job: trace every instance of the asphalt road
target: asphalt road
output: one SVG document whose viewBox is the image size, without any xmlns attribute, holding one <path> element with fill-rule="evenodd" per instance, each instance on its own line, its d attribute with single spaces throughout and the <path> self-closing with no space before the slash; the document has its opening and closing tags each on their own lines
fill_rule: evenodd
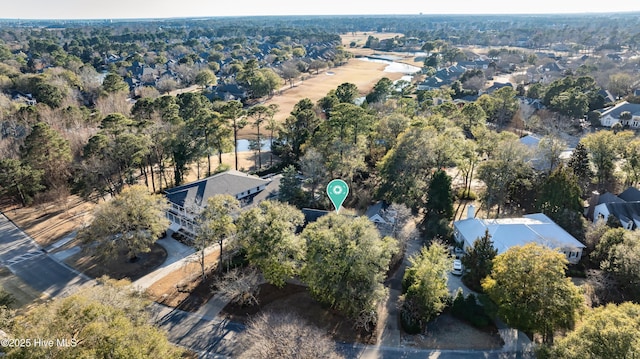
<svg viewBox="0 0 640 359">
<path fill-rule="evenodd" d="M 69 267 L 51 258 L 27 235 L 10 221 L 4 214 L 0 214 L 0 264 L 6 266 L 10 271 L 36 290 L 53 297 L 64 295 L 73 291 L 79 286 L 90 281 L 87 277 L 75 271 Z"/>
<path fill-rule="evenodd" d="M 507 352 L 498 350 L 494 351 L 460 350 L 439 350 L 435 349 L 431 350 L 425 349 L 394 347 L 372 346 L 367 346 L 356 344 L 338 344 L 338 351 L 347 358 L 352 359 L 435 359 L 533 359 L 535 356 L 531 354 L 524 354 L 521 352 Z"/>
<path fill-rule="evenodd" d="M 233 358 L 238 356 L 239 350 L 238 346 L 237 335 L 245 329 L 242 324 L 225 320 L 200 316 L 192 313 L 168 307 L 154 302 L 151 307 L 152 318 L 157 326 L 167 331 L 169 341 L 173 343 L 197 352 L 200 358 Z"/>
</svg>

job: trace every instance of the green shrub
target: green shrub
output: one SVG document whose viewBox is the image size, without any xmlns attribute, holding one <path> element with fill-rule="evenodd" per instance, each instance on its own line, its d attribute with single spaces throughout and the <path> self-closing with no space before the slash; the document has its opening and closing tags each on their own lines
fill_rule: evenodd
<svg viewBox="0 0 640 359">
<path fill-rule="evenodd" d="M 419 334 L 421 331 L 421 325 L 419 321 L 411 315 L 407 311 L 403 310 L 401 313 L 401 325 L 404 331 L 409 334 Z"/>
<path fill-rule="evenodd" d="M 477 194 L 472 190 L 467 189 L 463 188 L 461 188 L 456 191 L 456 198 L 460 200 L 476 200 L 477 198 Z"/>
<path fill-rule="evenodd" d="M 457 318 L 465 321 L 476 327 L 485 327 L 491 323 L 490 317 L 487 315 L 483 306 L 478 304 L 474 294 L 470 294 L 465 298 L 460 290 L 456 296 L 451 307 L 451 314 Z"/>
</svg>

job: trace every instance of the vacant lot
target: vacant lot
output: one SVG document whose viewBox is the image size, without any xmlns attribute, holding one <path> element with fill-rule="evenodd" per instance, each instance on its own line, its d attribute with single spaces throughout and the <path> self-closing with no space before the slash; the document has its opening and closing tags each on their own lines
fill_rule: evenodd
<svg viewBox="0 0 640 359">
<path fill-rule="evenodd" d="M 7 206 L 0 209 L 3 213 L 15 223 L 19 227 L 35 240 L 40 246 L 45 247 L 51 244 L 90 221 L 92 212 L 95 204 L 84 200 L 78 196 L 73 195 L 59 200 L 29 207 Z"/>
</svg>

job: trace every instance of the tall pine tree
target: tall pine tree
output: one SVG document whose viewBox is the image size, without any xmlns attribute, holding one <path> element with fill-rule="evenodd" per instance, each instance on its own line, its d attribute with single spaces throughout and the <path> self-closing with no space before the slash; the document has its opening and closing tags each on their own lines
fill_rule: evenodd
<svg viewBox="0 0 640 359">
<path fill-rule="evenodd" d="M 447 175 L 445 171 L 441 170 L 437 170 L 434 174 L 429 184 L 427 192 L 427 198 L 425 211 L 425 215 L 421 223 L 421 229 L 427 239 L 438 238 L 451 241 L 451 230 L 449 223 L 453 216 L 453 202 L 454 198 L 451 186 L 451 177 Z"/>
<path fill-rule="evenodd" d="M 587 150 L 583 143 L 579 142 L 573 152 L 568 163 L 568 167 L 573 171 L 573 173 L 577 178 L 578 184 L 579 184 L 583 194 L 585 194 L 589 184 L 590 184 L 593 173 L 591 169 Z"/>
</svg>

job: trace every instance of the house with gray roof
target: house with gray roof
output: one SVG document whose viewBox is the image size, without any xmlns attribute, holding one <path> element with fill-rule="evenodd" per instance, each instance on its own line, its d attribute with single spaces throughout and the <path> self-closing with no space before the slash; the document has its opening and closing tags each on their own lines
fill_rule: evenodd
<svg viewBox="0 0 640 359">
<path fill-rule="evenodd" d="M 617 196 L 610 193 L 598 194 L 598 192 L 594 192 L 590 201 L 590 205 L 587 213 L 587 217 L 594 222 L 601 220 L 608 220 L 610 215 L 619 220 L 624 229 L 634 230 L 640 227 L 640 190 L 633 187 L 629 187 Z"/>
<path fill-rule="evenodd" d="M 486 230 L 490 233 L 494 248 L 501 254 L 515 246 L 523 246 L 529 243 L 536 243 L 558 251 L 564 254 L 569 262 L 575 264 L 579 261 L 586 246 L 542 213 L 529 214 L 519 218 L 484 219 L 473 218 L 472 210 L 468 218 L 454 222 L 454 239 L 465 249 L 473 245 L 474 241 L 484 235 Z"/>
<path fill-rule="evenodd" d="M 640 128 L 640 104 L 635 104 L 624 101 L 614 106 L 600 111 L 601 113 L 600 122 L 602 126 L 607 127 L 612 127 L 615 123 L 620 123 L 624 126 L 627 126 L 635 129 Z M 624 112 L 629 112 L 631 115 L 631 119 L 621 120 L 620 115 Z"/>
<path fill-rule="evenodd" d="M 261 193 L 271 187 L 272 178 L 264 179 L 233 170 L 229 170 L 200 180 L 170 189 L 165 191 L 166 197 L 170 204 L 166 217 L 171 221 L 170 229 L 176 232 L 180 231 L 189 236 L 194 236 L 196 229 L 194 221 L 196 216 L 207 204 L 209 198 L 218 194 L 227 194 L 236 198 L 240 203 L 241 207 L 247 207 L 255 204 Z M 261 196 L 266 200 L 270 196 Z"/>
</svg>

